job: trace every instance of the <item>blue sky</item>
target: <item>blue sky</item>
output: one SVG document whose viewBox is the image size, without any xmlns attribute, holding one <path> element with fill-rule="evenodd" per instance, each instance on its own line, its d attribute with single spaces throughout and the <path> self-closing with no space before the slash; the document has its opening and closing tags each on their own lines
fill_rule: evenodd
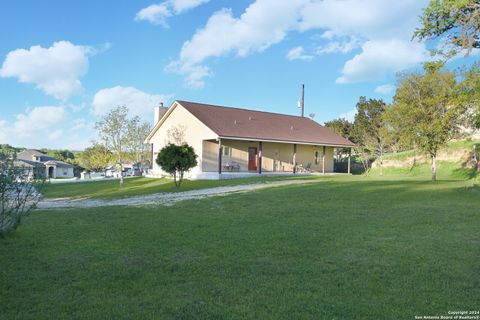
<svg viewBox="0 0 480 320">
<path fill-rule="evenodd" d="M 175 99 L 241 107 L 298 115 L 297 103 L 302 82 L 306 87 L 306 114 L 315 113 L 315 120 L 321 123 L 342 116 L 351 117 L 358 98 L 362 95 L 391 101 L 395 86 L 397 72 L 419 68 L 428 57 L 429 44 L 410 41 L 412 33 L 418 23 L 418 16 L 427 4 L 426 0 L 387 1 L 383 0 L 255 0 L 243 1 L 209 0 L 125 1 L 42 1 L 2 0 L 0 6 L 0 141 L 17 146 L 80 149 L 87 147 L 95 137 L 93 123 L 116 105 L 127 104 L 132 115 L 139 115 L 146 121 L 153 122 L 153 107 L 161 101 L 168 105 Z"/>
</svg>

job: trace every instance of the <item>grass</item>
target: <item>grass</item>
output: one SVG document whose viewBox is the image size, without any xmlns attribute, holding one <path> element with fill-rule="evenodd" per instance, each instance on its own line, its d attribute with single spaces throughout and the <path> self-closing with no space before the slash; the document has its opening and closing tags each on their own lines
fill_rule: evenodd
<svg viewBox="0 0 480 320">
<path fill-rule="evenodd" d="M 380 168 L 375 168 L 371 169 L 368 175 L 370 178 L 393 179 L 397 179 L 408 180 L 412 179 L 417 180 L 424 180 L 428 181 L 431 177 L 431 164 L 418 164 L 412 167 L 387 167 L 383 168 L 383 176 L 380 175 Z M 455 163 L 444 161 L 437 161 L 437 177 L 441 180 L 466 180 L 475 178 L 479 174 L 475 169 L 465 168 L 459 163 Z"/>
<path fill-rule="evenodd" d="M 448 143 L 444 149 L 450 149 L 454 150 L 459 149 L 465 149 L 472 150 L 475 145 L 480 150 L 480 140 L 460 140 L 458 141 L 453 141 Z M 414 150 L 405 151 L 394 153 L 385 154 L 384 157 L 385 160 L 397 160 L 402 161 L 414 156 L 418 156 L 423 155 L 422 152 Z"/>
<path fill-rule="evenodd" d="M 142 177 L 125 179 L 121 188 L 118 180 L 100 181 L 79 183 L 59 184 L 46 184 L 41 191 L 45 198 L 61 198 L 65 197 L 80 198 L 90 198 L 109 199 L 134 196 L 139 195 L 144 195 L 161 192 L 167 192 L 184 191 L 222 186 L 257 183 L 293 179 L 310 179 L 315 178 L 310 176 L 284 176 L 280 177 L 258 177 L 235 179 L 213 180 L 196 180 L 194 181 L 184 180 L 179 190 L 175 186 L 173 180 L 169 179 L 160 179 L 146 178 Z"/>
<path fill-rule="evenodd" d="M 0 295 L 1 317 L 7 319 L 97 318 L 118 319 L 414 319 L 414 315 L 440 315 L 452 310 L 478 310 L 480 303 L 480 209 L 480 188 L 465 188 L 466 181 L 451 178 L 433 183 L 419 178 L 400 179 L 393 173 L 387 177 L 344 176 L 319 179 L 318 183 L 268 189 L 250 193 L 181 202 L 169 207 L 120 207 L 62 211 L 37 211 L 27 218 L 16 233 L 0 241 Z"/>
</svg>

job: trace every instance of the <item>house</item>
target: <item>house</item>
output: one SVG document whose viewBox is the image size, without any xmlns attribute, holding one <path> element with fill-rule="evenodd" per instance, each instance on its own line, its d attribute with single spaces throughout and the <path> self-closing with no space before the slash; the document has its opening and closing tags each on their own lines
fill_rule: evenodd
<svg viewBox="0 0 480 320">
<path fill-rule="evenodd" d="M 44 177 L 51 178 L 74 178 L 74 166 L 72 165 L 48 156 L 45 154 L 37 150 L 30 149 L 21 152 L 17 154 L 16 161 L 16 165 L 21 166 L 32 169 L 32 172 L 44 172 Z"/>
<path fill-rule="evenodd" d="M 153 145 L 153 159 L 155 160 L 160 149 L 169 143 L 178 143 L 185 142 L 192 146 L 198 156 L 198 165 L 189 172 L 189 179 L 217 179 L 232 176 L 244 176 L 260 174 L 274 174 L 306 172 L 329 173 L 334 171 L 333 160 L 334 148 L 352 148 L 354 144 L 311 119 L 303 117 L 267 112 L 197 103 L 177 100 L 161 117 L 155 116 L 158 120 L 145 142 Z M 153 161 L 153 175 L 160 175 L 164 174 L 159 166 Z M 161 112 L 158 107 L 155 112 Z"/>
</svg>

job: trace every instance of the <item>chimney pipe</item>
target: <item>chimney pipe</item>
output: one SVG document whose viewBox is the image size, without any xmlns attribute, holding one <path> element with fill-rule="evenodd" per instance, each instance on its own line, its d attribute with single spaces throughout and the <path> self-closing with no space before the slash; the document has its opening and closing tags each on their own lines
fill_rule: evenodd
<svg viewBox="0 0 480 320">
<path fill-rule="evenodd" d="M 164 106 L 163 102 L 160 102 L 159 106 L 155 107 L 154 108 L 154 124 L 157 124 L 161 118 L 161 116 L 165 113 L 164 110 Z"/>
</svg>

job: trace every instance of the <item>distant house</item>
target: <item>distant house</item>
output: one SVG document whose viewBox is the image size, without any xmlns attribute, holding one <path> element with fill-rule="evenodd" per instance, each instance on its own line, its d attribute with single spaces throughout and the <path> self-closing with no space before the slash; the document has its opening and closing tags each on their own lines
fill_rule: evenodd
<svg viewBox="0 0 480 320">
<path fill-rule="evenodd" d="M 21 152 L 17 154 L 16 165 L 31 169 L 37 173 L 44 172 L 44 176 L 48 178 L 74 178 L 74 169 L 73 165 L 60 161 L 41 152 L 37 150 L 30 149 Z"/>
<path fill-rule="evenodd" d="M 354 144 L 311 119 L 303 117 L 274 113 L 180 101 L 175 101 L 165 114 L 161 116 L 155 115 L 155 125 L 145 142 L 153 145 L 153 175 L 163 175 L 162 170 L 155 162 L 159 150 L 169 143 L 183 141 L 192 146 L 198 156 L 198 165 L 190 171 L 189 179 L 214 179 L 221 178 L 223 174 L 243 176 L 268 173 L 272 174 L 277 173 L 315 172 L 324 173 L 333 172 L 334 168 L 333 162 L 334 148 L 353 148 Z M 157 112 L 163 112 L 158 108 Z"/>
</svg>

